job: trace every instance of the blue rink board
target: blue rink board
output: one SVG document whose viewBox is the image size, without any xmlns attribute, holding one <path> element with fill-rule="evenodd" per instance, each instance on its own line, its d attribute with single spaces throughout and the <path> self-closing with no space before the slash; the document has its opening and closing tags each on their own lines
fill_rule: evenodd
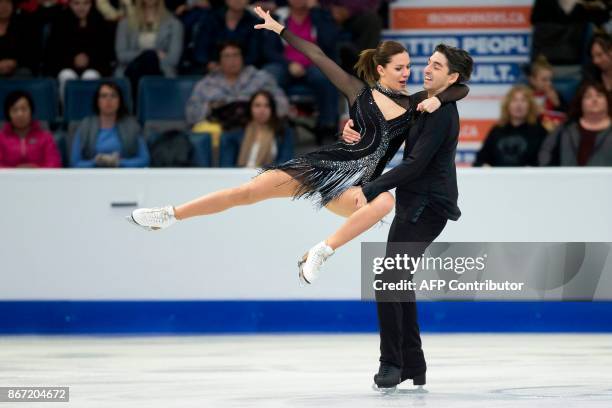
<svg viewBox="0 0 612 408">
<path fill-rule="evenodd" d="M 376 307 L 374 303 L 348 300 L 304 301 L 259 301 L 0 301 L 0 333 L 7 334 L 199 334 L 240 333 L 298 333 L 311 332 L 338 333 L 377 332 Z M 418 307 L 421 329 L 426 332 L 612 332 L 612 302 L 420 302 Z"/>
</svg>

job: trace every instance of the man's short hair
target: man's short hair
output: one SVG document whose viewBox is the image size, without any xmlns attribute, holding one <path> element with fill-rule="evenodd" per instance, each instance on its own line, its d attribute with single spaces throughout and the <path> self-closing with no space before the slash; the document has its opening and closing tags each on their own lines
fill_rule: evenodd
<svg viewBox="0 0 612 408">
<path fill-rule="evenodd" d="M 467 51 L 444 44 L 438 44 L 435 49 L 435 51 L 439 52 L 447 58 L 449 70 L 449 74 L 458 73 L 459 75 L 457 82 L 460 83 L 468 81 L 471 75 L 473 67 L 473 60 Z"/>
</svg>

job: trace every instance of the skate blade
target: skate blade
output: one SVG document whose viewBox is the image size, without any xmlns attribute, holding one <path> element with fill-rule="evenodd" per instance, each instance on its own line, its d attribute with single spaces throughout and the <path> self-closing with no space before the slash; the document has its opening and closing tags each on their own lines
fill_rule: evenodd
<svg viewBox="0 0 612 408">
<path fill-rule="evenodd" d="M 414 388 L 410 389 L 397 389 L 396 393 L 399 394 L 422 394 L 429 393 L 429 391 L 425 389 L 424 389 L 422 385 L 419 385 Z"/>
<path fill-rule="evenodd" d="M 302 286 L 310 285 L 310 283 L 304 276 L 303 271 L 303 267 L 307 259 L 308 253 L 306 253 L 302 258 L 302 259 L 298 261 L 298 265 L 299 271 L 298 275 L 300 282 L 300 286 L 304 287 Z"/>
<path fill-rule="evenodd" d="M 160 229 L 161 228 L 153 227 L 149 227 L 143 226 L 139 224 L 133 219 L 132 215 L 125 216 L 125 218 L 129 223 L 130 223 L 134 225 L 147 231 L 156 231 Z"/>
<path fill-rule="evenodd" d="M 389 387 L 388 388 L 384 387 L 378 387 L 375 382 L 372 386 L 372 389 L 384 395 L 391 395 L 397 393 L 397 386 Z"/>
</svg>

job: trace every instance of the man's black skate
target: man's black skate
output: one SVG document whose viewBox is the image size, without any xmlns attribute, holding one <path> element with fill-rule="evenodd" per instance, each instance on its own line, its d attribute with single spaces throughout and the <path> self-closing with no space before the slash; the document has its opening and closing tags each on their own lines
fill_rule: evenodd
<svg viewBox="0 0 612 408">
<path fill-rule="evenodd" d="M 389 363 L 381 362 L 378 373 L 374 375 L 374 383 L 373 387 L 376 391 L 387 392 L 392 392 L 396 390 L 396 386 L 400 383 L 401 379 L 401 369 Z"/>
<path fill-rule="evenodd" d="M 401 382 L 403 382 L 408 379 L 410 379 L 413 381 L 413 385 L 418 386 L 422 386 L 426 384 L 426 377 L 425 372 L 422 373 L 417 375 L 413 375 L 402 373 L 401 378 Z"/>
</svg>

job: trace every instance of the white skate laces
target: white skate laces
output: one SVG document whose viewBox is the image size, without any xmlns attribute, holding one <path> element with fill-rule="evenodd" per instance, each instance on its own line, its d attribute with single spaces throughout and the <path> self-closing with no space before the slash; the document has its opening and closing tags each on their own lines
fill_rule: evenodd
<svg viewBox="0 0 612 408">
<path fill-rule="evenodd" d="M 335 251 L 323 241 L 317 244 L 306 253 L 298 263 L 300 282 L 307 284 L 311 284 L 317 279 L 323 264 Z"/>
<path fill-rule="evenodd" d="M 149 231 L 153 231 L 163 229 L 173 225 L 176 221 L 174 214 L 174 210 L 172 206 L 166 206 L 159 208 L 140 208 L 133 211 L 131 215 L 126 217 L 129 222 L 142 228 Z"/>
</svg>

